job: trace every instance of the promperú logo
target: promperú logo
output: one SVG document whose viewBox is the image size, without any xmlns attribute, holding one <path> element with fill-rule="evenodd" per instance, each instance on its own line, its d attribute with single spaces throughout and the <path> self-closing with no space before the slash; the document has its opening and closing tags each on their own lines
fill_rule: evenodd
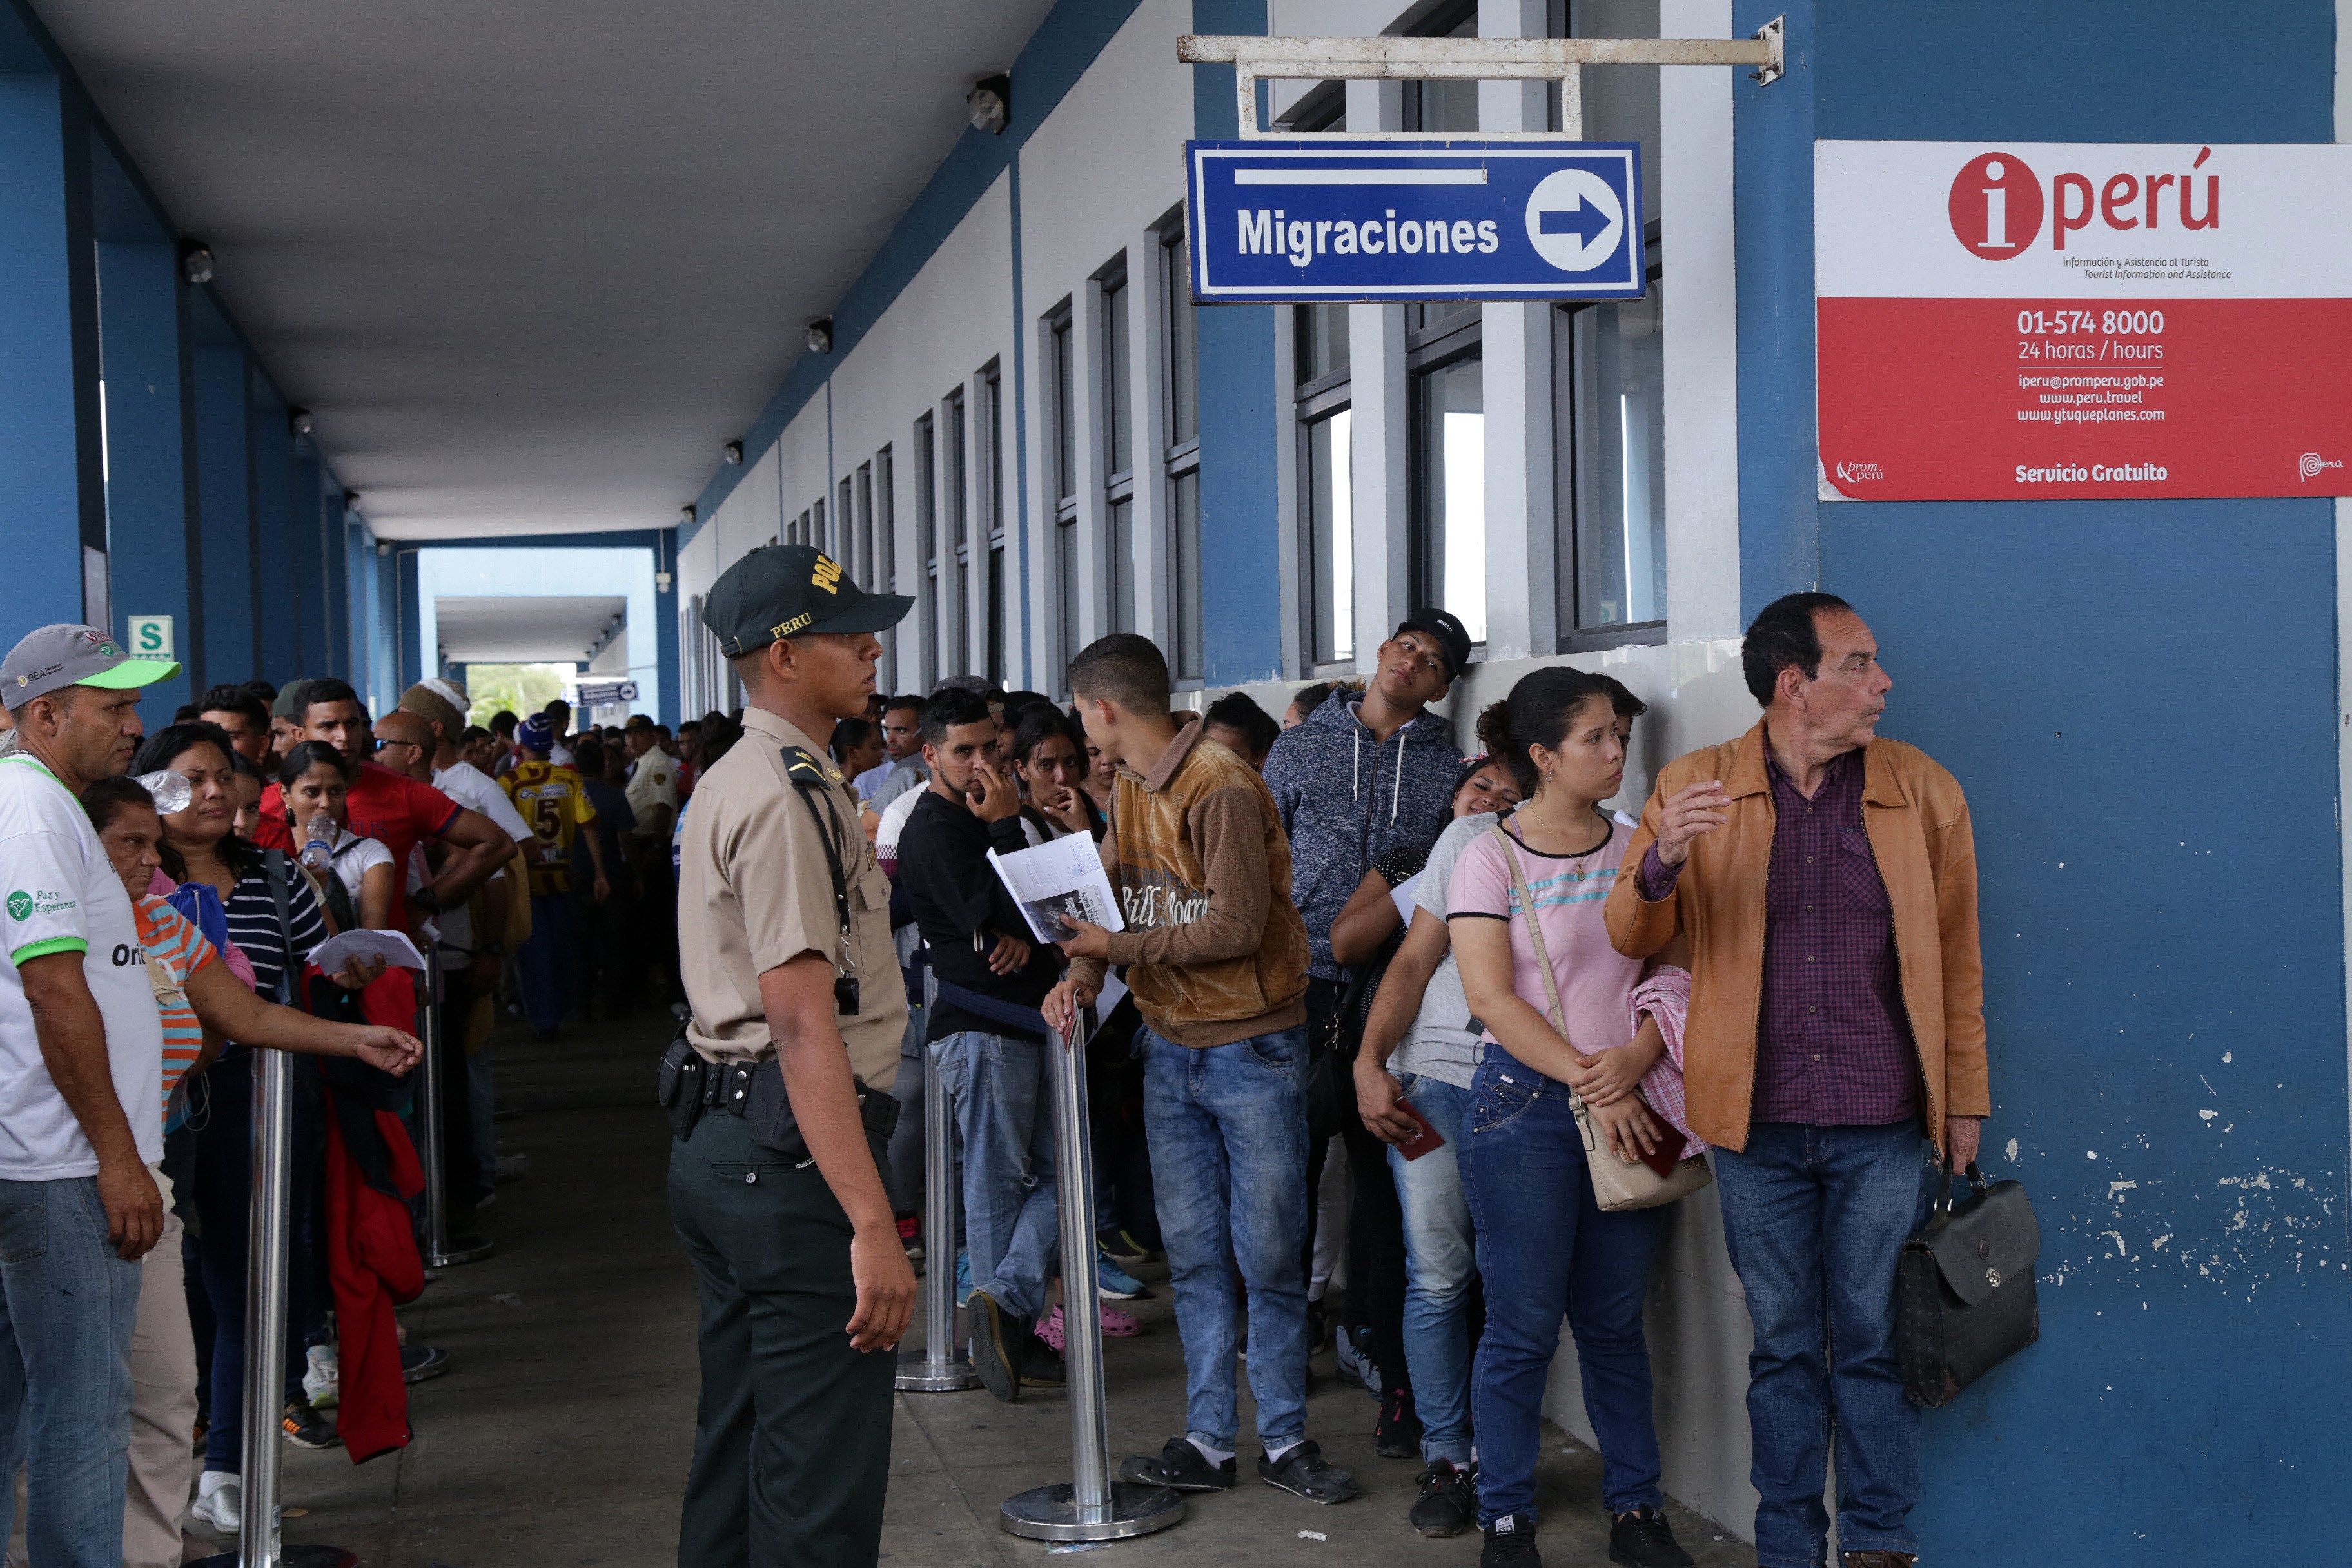
<svg viewBox="0 0 2352 1568">
<path fill-rule="evenodd" d="M 29 917 L 33 909 L 33 895 L 21 889 L 9 893 L 6 902 L 8 912 L 12 919 L 21 921 Z"/>
<path fill-rule="evenodd" d="M 2344 468 L 2344 462 L 2340 459 L 2326 459 L 2315 452 L 2305 452 L 2298 459 L 2299 482 L 2306 482 L 2320 476 L 2326 469 Z"/>
<path fill-rule="evenodd" d="M 1845 484 L 1882 480 L 1885 478 L 1882 466 L 1876 462 L 1842 460 L 1835 465 L 1834 471 L 1838 479 Z"/>
</svg>

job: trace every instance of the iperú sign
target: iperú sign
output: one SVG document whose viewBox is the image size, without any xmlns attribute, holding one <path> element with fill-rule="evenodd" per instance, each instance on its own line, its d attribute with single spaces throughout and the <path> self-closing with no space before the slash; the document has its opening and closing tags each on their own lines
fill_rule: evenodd
<svg viewBox="0 0 2352 1568">
<path fill-rule="evenodd" d="M 1544 140 L 1321 140 L 1291 142 L 1260 139 L 1189 143 L 1187 211 L 1194 298 L 1202 303 L 1342 300 L 1615 299 L 1641 297 L 1645 282 L 1639 144 Z"/>
<path fill-rule="evenodd" d="M 1816 145 L 1817 413 L 1823 498 L 1902 500 L 2352 495 L 2352 152 L 2339 145 L 2186 145 L 1820 142 Z"/>
</svg>

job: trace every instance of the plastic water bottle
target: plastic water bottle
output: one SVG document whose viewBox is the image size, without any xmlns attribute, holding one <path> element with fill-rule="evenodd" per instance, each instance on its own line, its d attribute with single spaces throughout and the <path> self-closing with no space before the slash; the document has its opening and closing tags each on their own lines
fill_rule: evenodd
<svg viewBox="0 0 2352 1568">
<path fill-rule="evenodd" d="M 193 789 L 184 774 L 171 770 L 161 770 L 137 776 L 136 782 L 148 791 L 159 814 L 172 815 L 187 809 L 193 799 Z"/>
<path fill-rule="evenodd" d="M 311 833 L 299 854 L 299 861 L 305 868 L 314 873 L 324 873 L 331 864 L 333 858 L 333 847 L 327 838 L 316 836 L 316 824 L 321 819 L 313 817 Z"/>
</svg>

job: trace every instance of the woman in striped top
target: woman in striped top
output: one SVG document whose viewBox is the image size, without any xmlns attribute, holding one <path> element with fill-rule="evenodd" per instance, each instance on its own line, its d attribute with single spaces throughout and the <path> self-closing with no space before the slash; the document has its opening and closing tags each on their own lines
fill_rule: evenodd
<svg viewBox="0 0 2352 1568">
<path fill-rule="evenodd" d="M 79 798 L 115 870 L 124 882 L 137 918 L 142 961 L 163 1022 L 163 1092 L 168 1120 L 182 1077 L 200 1065 L 207 1026 L 256 1045 L 311 1053 L 353 1056 L 397 1075 L 417 1059 L 418 1043 L 397 1030 L 331 1022 L 262 1001 L 232 973 L 200 931 L 164 898 L 146 891 L 162 862 L 163 826 L 148 792 L 133 779 L 117 776 L 94 783 Z M 131 1348 L 133 1383 L 123 1560 L 133 1568 L 177 1564 L 182 1556 L 180 1518 L 189 1500 L 194 1460 L 185 1437 L 197 1415 L 195 1353 L 184 1288 L 180 1220 L 170 1210 L 170 1184 L 159 1166 L 152 1173 L 167 1197 L 163 1236 L 142 1261 L 141 1298 Z"/>
</svg>

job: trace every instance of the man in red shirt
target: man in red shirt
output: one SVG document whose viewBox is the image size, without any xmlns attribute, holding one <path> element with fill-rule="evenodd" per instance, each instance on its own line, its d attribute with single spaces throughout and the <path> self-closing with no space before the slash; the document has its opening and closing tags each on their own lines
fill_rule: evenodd
<svg viewBox="0 0 2352 1568">
<path fill-rule="evenodd" d="M 391 910 L 395 929 L 406 930 L 410 904 L 427 914 L 461 904 L 512 855 L 512 842 L 485 816 L 462 807 L 438 790 L 367 758 L 366 716 L 352 688 L 336 678 L 303 682 L 300 710 L 294 715 L 305 739 L 334 745 L 351 769 L 346 798 L 350 831 L 384 843 L 397 869 Z M 264 792 L 256 839 L 265 847 L 293 848 L 279 785 L 272 782 Z M 437 878 L 411 896 L 404 887 L 411 851 L 419 842 L 436 842 L 450 851 Z"/>
</svg>

